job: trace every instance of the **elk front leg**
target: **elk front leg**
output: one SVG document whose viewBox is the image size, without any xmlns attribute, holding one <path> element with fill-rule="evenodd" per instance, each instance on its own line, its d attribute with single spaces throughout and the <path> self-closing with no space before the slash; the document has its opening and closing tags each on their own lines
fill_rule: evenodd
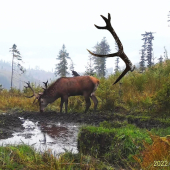
<svg viewBox="0 0 170 170">
<path fill-rule="evenodd" d="M 60 113 L 62 113 L 62 109 L 64 101 L 64 99 L 65 98 L 61 97 L 60 109 Z"/>
<path fill-rule="evenodd" d="M 90 96 L 94 103 L 94 111 L 95 113 L 98 103 L 98 101 L 95 95 L 93 94 Z"/>
</svg>

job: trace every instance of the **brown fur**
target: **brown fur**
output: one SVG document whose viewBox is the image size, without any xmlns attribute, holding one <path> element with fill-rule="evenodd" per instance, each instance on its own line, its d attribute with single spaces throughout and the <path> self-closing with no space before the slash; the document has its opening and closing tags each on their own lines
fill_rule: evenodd
<svg viewBox="0 0 170 170">
<path fill-rule="evenodd" d="M 45 100 L 46 104 L 54 102 L 57 99 L 61 97 L 60 112 L 62 112 L 62 108 L 64 101 L 65 103 L 65 109 L 67 113 L 68 97 L 70 96 L 84 95 L 86 102 L 86 108 L 85 112 L 87 111 L 91 104 L 90 99 L 90 97 L 93 101 L 95 105 L 94 110 L 96 109 L 98 103 L 97 99 L 94 94 L 94 92 L 97 88 L 99 84 L 99 80 L 97 78 L 90 76 L 79 76 L 75 77 L 64 77 L 60 78 L 46 89 L 40 98 L 43 100 Z M 40 110 L 42 110 L 41 107 L 41 103 L 40 106 Z"/>
<path fill-rule="evenodd" d="M 46 94 L 50 97 L 55 97 L 56 94 L 61 95 L 75 96 L 79 95 L 83 95 L 83 92 L 92 93 L 95 87 L 95 84 L 99 85 L 99 80 L 97 78 L 90 76 L 79 76 L 77 77 L 64 77 L 60 78 L 50 86 L 48 88 Z"/>
</svg>

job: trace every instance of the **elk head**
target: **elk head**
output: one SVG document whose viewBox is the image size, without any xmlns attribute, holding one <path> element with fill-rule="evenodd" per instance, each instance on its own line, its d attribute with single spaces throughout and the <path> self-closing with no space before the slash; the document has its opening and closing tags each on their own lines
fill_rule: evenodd
<svg viewBox="0 0 170 170">
<path fill-rule="evenodd" d="M 105 17 L 101 15 L 101 16 L 104 20 L 106 22 L 106 26 L 103 27 L 99 26 L 98 26 L 94 24 L 96 28 L 101 29 L 106 29 L 111 33 L 115 40 L 118 45 L 119 49 L 120 50 L 116 53 L 105 55 L 101 55 L 92 53 L 92 52 L 87 49 L 89 53 L 97 57 L 112 57 L 119 56 L 125 63 L 126 64 L 126 68 L 123 72 L 117 79 L 113 85 L 115 84 L 124 77 L 124 76 L 128 71 L 132 71 L 131 72 L 135 69 L 135 67 L 134 65 L 133 67 L 131 62 L 126 55 L 123 50 L 123 46 L 119 38 L 116 33 L 112 27 L 111 22 L 110 23 L 111 17 L 109 13 L 108 14 L 108 19 Z"/>
<path fill-rule="evenodd" d="M 37 93 L 39 94 L 35 93 L 35 92 L 31 86 L 29 80 L 27 84 L 27 82 L 24 82 L 29 86 L 23 86 L 26 88 L 30 88 L 33 93 L 34 94 L 30 96 L 26 96 L 24 97 L 30 98 L 35 97 L 34 102 L 33 100 L 33 105 L 35 102 L 37 98 L 40 108 L 40 112 L 43 112 L 45 107 L 49 104 L 48 99 L 47 101 L 48 97 L 46 94 L 48 80 L 47 82 L 42 82 L 45 84 L 45 88 L 42 88 L 45 90 L 41 93 Z"/>
</svg>

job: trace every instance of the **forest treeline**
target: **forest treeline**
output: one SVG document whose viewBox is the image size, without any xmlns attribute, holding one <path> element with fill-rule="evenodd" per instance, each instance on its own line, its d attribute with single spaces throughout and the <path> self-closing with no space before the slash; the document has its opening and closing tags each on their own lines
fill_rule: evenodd
<svg viewBox="0 0 170 170">
<path fill-rule="evenodd" d="M 95 93 L 99 102 L 97 109 L 100 111 L 110 110 L 114 112 L 116 107 L 122 107 L 131 112 L 136 114 L 139 113 L 155 113 L 161 117 L 165 117 L 169 116 L 169 109 L 170 103 L 169 98 L 170 84 L 169 80 L 170 64 L 170 60 L 166 60 L 162 63 L 158 63 L 146 69 L 142 74 L 138 68 L 133 72 L 128 72 L 125 76 L 120 82 L 113 86 L 113 83 L 122 72 L 117 72 L 116 74 L 112 74 L 106 78 L 104 77 L 98 77 L 94 75 L 96 77 L 100 80 L 100 85 Z M 31 96 L 33 91 L 25 89 L 22 93 L 16 89 L 14 89 L 11 99 L 11 94 L 6 90 L 1 91 L 1 110 L 5 111 L 16 107 L 22 110 L 39 111 L 37 105 L 32 105 L 33 99 L 28 99 L 23 96 Z M 85 102 L 83 96 L 78 96 L 74 97 L 69 97 L 69 101 L 68 112 L 83 112 L 85 107 Z M 47 107 L 46 110 L 59 111 L 60 99 L 58 99 Z M 34 83 L 31 83 L 31 85 L 35 91 L 37 93 L 41 92 L 43 85 L 38 86 Z M 93 102 L 92 105 L 90 109 L 94 108 L 93 107 Z M 49 81 L 49 85 L 51 84 Z"/>
<path fill-rule="evenodd" d="M 113 74 L 113 68 L 106 68 L 106 59 L 108 58 L 102 57 L 103 58 L 92 56 L 90 53 L 85 68 L 85 72 L 81 73 L 77 70 L 75 70 L 75 65 L 73 59 L 67 51 L 65 44 L 63 44 L 61 49 L 58 54 L 56 58 L 56 64 L 54 63 L 55 67 L 54 72 L 47 72 L 38 68 L 38 66 L 34 69 L 30 68 L 26 70 L 22 65 L 22 58 L 20 53 L 15 44 L 9 49 L 12 54 L 12 65 L 8 62 L 1 60 L 0 63 L 0 88 L 4 88 L 9 90 L 10 88 L 14 88 L 18 89 L 23 90 L 25 83 L 29 81 L 35 84 L 36 87 L 42 85 L 43 80 L 44 81 L 54 82 L 53 81 L 60 77 L 70 77 L 74 76 L 70 73 L 74 70 L 77 71 L 79 75 L 84 76 L 82 75 L 87 75 L 96 76 L 100 78 L 107 77 L 111 74 Z M 137 66 L 136 62 L 135 64 L 137 69 L 139 69 L 139 72 L 143 73 L 146 69 L 151 67 L 156 64 L 156 58 L 153 54 L 153 45 L 152 41 L 154 40 L 153 32 L 145 32 L 145 34 L 141 34 L 143 37 L 144 44 L 142 46 L 140 59 Z M 110 54 L 111 48 L 104 36 L 103 39 L 93 47 L 93 53 L 104 55 Z M 162 63 L 163 59 L 168 60 L 168 53 L 165 47 L 163 53 L 158 59 L 157 57 L 158 63 Z M 119 57 L 115 58 L 115 62 L 114 75 L 121 70 L 119 66 Z M 119 49 L 115 41 L 115 48 L 117 52 Z M 70 63 L 70 65 L 67 64 Z"/>
<path fill-rule="evenodd" d="M 41 85 L 43 81 L 47 81 L 51 82 L 55 80 L 60 77 L 72 77 L 71 71 L 76 69 L 74 67 L 74 65 L 73 58 L 69 57 L 69 53 L 67 52 L 66 47 L 63 43 L 62 47 L 61 51 L 60 49 L 58 56 L 57 54 L 55 69 L 53 74 L 53 72 L 47 72 L 38 68 L 38 66 L 34 69 L 30 69 L 30 68 L 26 70 L 22 65 L 22 58 L 20 53 L 15 44 L 10 48 L 10 52 L 12 52 L 12 64 L 8 62 L 6 62 L 2 60 L 0 62 L 0 83 L 2 87 L 9 90 L 9 89 L 14 88 L 22 90 L 25 84 L 24 82 L 28 82 L 29 81 L 35 84 L 35 86 Z M 81 75 L 97 75 L 100 77 L 108 76 L 109 74 L 113 73 L 111 68 L 106 69 L 106 58 L 99 58 L 93 57 L 89 54 L 89 60 L 88 60 L 85 68 L 85 72 L 79 72 L 79 70 L 75 70 Z M 107 42 L 106 38 L 104 37 L 101 41 L 101 42 L 96 44 L 94 47 L 94 52 L 96 52 L 102 54 L 108 54 L 110 51 L 110 47 Z M 70 65 L 68 65 L 68 60 L 71 60 Z"/>
<path fill-rule="evenodd" d="M 54 73 L 54 72 L 47 71 L 40 69 L 38 68 L 40 67 L 36 67 L 34 68 L 29 68 L 25 71 L 27 72 L 21 76 L 17 75 L 19 74 L 14 75 L 13 84 L 14 84 L 14 88 L 22 90 L 25 85 L 24 81 L 28 82 L 29 81 L 35 83 L 35 85 L 43 85 L 43 83 L 41 82 L 47 81 L 52 82 L 58 78 L 60 77 L 58 76 L 56 77 Z M 7 62 L 3 60 L 0 60 L 0 84 L 1 84 L 3 88 L 8 90 L 10 89 L 11 73 L 11 68 L 12 70 L 11 63 L 9 62 Z M 113 68 L 107 68 L 106 71 L 107 71 L 106 75 L 108 76 L 109 75 L 113 72 Z M 81 75 L 82 75 L 86 74 L 83 72 L 79 72 L 79 71 L 77 72 Z M 70 73 L 71 74 L 67 75 L 72 77 L 71 71 Z"/>
<path fill-rule="evenodd" d="M 17 74 L 14 74 L 13 83 L 14 86 L 12 87 L 22 90 L 23 88 L 24 85 L 25 87 L 24 81 L 28 81 L 33 82 L 38 85 L 40 84 L 41 85 L 43 81 L 45 81 L 49 80 L 49 82 L 54 80 L 56 77 L 55 78 L 54 73 L 45 71 L 46 70 L 41 70 L 37 67 L 38 68 L 29 68 L 27 69 L 25 74 L 21 75 Z M 7 61 L 0 60 L 0 83 L 4 89 L 10 89 L 11 77 L 11 68 L 12 70 L 11 63 L 9 62 L 5 62 Z"/>
</svg>

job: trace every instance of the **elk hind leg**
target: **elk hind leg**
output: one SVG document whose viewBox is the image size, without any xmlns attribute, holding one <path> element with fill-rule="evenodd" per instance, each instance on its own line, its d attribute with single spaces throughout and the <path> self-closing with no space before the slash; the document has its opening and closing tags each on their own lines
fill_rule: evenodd
<svg viewBox="0 0 170 170">
<path fill-rule="evenodd" d="M 67 113 L 68 103 L 68 96 L 66 96 L 64 97 L 65 107 L 65 113 Z"/>
<path fill-rule="evenodd" d="M 94 103 L 94 111 L 95 113 L 98 103 L 98 101 L 95 95 L 93 94 L 90 96 Z"/>
<path fill-rule="evenodd" d="M 86 106 L 85 113 L 86 113 L 91 105 L 91 102 L 89 96 L 85 96 Z"/>
</svg>

